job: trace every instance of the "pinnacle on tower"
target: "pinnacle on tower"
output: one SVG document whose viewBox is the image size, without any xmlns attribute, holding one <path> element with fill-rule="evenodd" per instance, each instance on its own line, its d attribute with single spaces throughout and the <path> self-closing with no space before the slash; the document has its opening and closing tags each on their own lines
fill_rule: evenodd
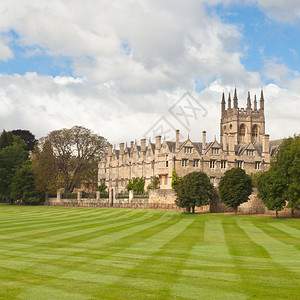
<svg viewBox="0 0 300 300">
<path fill-rule="evenodd" d="M 234 96 L 233 100 L 234 104 L 234 108 L 238 108 L 238 101 L 236 87 L 234 91 Z"/>
<path fill-rule="evenodd" d="M 251 109 L 251 104 L 250 93 L 248 90 L 247 104 L 247 108 L 250 109 Z"/>
<path fill-rule="evenodd" d="M 257 103 L 256 94 L 254 97 L 254 110 L 257 110 Z"/>
<path fill-rule="evenodd" d="M 263 90 L 261 90 L 260 105 L 260 110 L 264 110 L 264 101 Z"/>
<path fill-rule="evenodd" d="M 223 113 L 225 110 L 225 96 L 223 91 L 222 98 L 221 107 Z"/>
<path fill-rule="evenodd" d="M 231 109 L 231 97 L 229 92 L 228 101 L 228 109 Z"/>
</svg>

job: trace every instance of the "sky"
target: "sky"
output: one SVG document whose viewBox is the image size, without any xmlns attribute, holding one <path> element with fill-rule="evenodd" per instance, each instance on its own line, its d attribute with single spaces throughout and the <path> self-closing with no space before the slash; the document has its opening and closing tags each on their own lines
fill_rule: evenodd
<svg viewBox="0 0 300 300">
<path fill-rule="evenodd" d="M 181 140 L 189 137 L 195 141 L 201 141 L 203 129 L 207 132 L 208 141 L 219 137 L 220 104 L 223 91 L 226 98 L 236 87 L 240 106 L 245 108 L 248 90 L 252 100 L 263 90 L 265 101 L 266 131 L 272 140 L 300 134 L 300 0 L 165 0 L 102 0 L 43 1 L 37 0 L 1 0 L 0 8 L 0 130 L 26 129 L 31 131 L 38 139 L 52 131 L 77 125 L 86 127 L 105 137 L 113 144 L 146 138 L 153 138 L 159 134 L 168 140 L 174 140 L 176 128 L 181 130 Z"/>
</svg>

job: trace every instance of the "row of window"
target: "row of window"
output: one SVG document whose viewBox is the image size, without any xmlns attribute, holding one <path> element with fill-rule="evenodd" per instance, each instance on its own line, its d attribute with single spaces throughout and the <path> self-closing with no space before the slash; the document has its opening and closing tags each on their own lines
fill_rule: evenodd
<svg viewBox="0 0 300 300">
<path fill-rule="evenodd" d="M 210 160 L 209 165 L 211 169 L 212 169 L 216 168 L 217 162 L 216 160 Z M 221 160 L 221 165 L 220 163 L 221 169 L 226 169 L 227 165 L 227 161 L 225 160 Z M 188 159 L 182 159 L 182 167 L 187 167 L 188 165 Z M 193 159 L 193 167 L 199 167 L 199 159 L 195 159 L 194 161 Z M 261 167 L 261 162 L 255 162 L 255 169 L 259 170 Z M 237 161 L 237 167 L 242 168 L 243 168 L 243 161 Z"/>
</svg>

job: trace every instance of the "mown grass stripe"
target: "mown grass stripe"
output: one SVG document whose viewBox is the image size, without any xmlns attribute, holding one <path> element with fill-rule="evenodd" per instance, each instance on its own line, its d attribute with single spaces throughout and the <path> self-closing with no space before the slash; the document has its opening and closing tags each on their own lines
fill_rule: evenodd
<svg viewBox="0 0 300 300">
<path fill-rule="evenodd" d="M 3 221 L 0 234 L 9 228 L 16 230 L 1 236 L 6 238 L 0 242 L 0 299 L 70 299 L 139 299 L 143 298 L 164 299 L 247 299 L 254 298 L 265 299 L 280 298 L 297 299 L 300 274 L 298 241 L 299 220 L 269 218 L 265 217 L 201 214 L 192 215 L 176 212 L 90 208 L 0 206 L 0 220 Z M 22 223 L 31 226 L 24 228 L 22 233 Z"/>
</svg>

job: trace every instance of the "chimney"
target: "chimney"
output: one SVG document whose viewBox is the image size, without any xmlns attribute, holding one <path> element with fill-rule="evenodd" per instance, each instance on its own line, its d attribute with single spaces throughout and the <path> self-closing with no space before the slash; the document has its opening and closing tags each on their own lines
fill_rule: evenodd
<svg viewBox="0 0 300 300">
<path fill-rule="evenodd" d="M 269 154 L 269 135 L 267 134 L 265 134 L 262 139 L 262 150 L 263 154 Z"/>
<path fill-rule="evenodd" d="M 160 150 L 161 148 L 161 136 L 156 136 L 155 139 L 155 150 Z"/>
<path fill-rule="evenodd" d="M 206 149 L 206 131 L 203 131 L 202 134 L 202 152 L 204 155 L 204 153 Z"/>
<path fill-rule="evenodd" d="M 124 155 L 124 143 L 120 143 L 119 146 L 119 153 L 120 155 Z"/>
<path fill-rule="evenodd" d="M 179 144 L 180 130 L 177 129 L 176 132 L 176 150 L 179 150 Z"/>
<path fill-rule="evenodd" d="M 145 152 L 146 150 L 146 139 L 141 139 L 141 152 Z"/>
</svg>

